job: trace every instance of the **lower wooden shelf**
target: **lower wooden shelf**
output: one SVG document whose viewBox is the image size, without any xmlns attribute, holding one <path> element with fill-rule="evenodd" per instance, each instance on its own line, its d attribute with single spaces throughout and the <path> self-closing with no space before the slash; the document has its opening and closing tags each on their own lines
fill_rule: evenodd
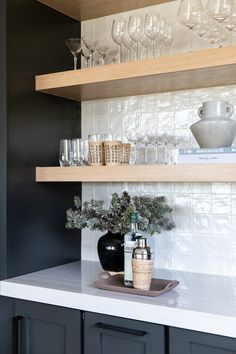
<svg viewBox="0 0 236 354">
<path fill-rule="evenodd" d="M 204 164 L 183 164 L 181 165 L 142 165 L 116 166 L 108 167 L 104 166 L 100 167 L 93 166 L 85 167 L 36 167 L 36 182 L 231 182 L 236 181 L 236 164 L 212 164 L 208 165 Z"/>
</svg>

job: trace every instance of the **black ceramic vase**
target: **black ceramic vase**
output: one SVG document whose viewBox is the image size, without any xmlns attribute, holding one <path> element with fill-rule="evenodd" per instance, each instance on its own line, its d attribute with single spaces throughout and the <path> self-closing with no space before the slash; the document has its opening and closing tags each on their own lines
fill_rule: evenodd
<svg viewBox="0 0 236 354">
<path fill-rule="evenodd" d="M 108 233 L 102 236 L 98 241 L 97 247 L 99 259 L 103 270 L 109 271 L 118 272 L 124 271 L 124 235 L 118 234 L 114 234 L 110 232 L 108 232 Z"/>
</svg>

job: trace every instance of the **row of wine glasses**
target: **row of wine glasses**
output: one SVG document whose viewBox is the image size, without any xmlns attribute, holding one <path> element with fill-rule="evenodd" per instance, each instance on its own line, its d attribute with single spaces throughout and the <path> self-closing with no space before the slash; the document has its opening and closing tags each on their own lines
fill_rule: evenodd
<svg viewBox="0 0 236 354">
<path fill-rule="evenodd" d="M 190 51 L 192 51 L 193 45 L 193 32 L 197 33 L 200 37 L 206 40 L 213 45 L 223 46 L 223 43 L 230 41 L 230 33 L 236 30 L 236 0 L 208 0 L 205 8 L 203 5 L 202 0 L 181 0 L 180 6 L 178 12 L 177 17 L 180 23 L 186 27 L 191 31 L 191 38 Z"/>
<path fill-rule="evenodd" d="M 170 49 L 174 41 L 174 26 L 165 19 L 160 17 L 159 13 L 147 13 L 145 16 L 137 15 L 130 16 L 129 19 L 124 18 L 114 19 L 112 26 L 112 39 L 119 47 L 119 62 L 125 61 L 123 52 L 124 54 L 125 48 L 128 52 L 128 60 L 131 60 L 132 51 L 135 51 L 135 60 L 140 60 L 141 52 L 145 51 L 146 59 L 149 55 L 149 51 L 151 48 L 151 55 L 154 59 L 157 55 L 161 56 L 162 54 L 163 47 Z"/>
<path fill-rule="evenodd" d="M 112 24 L 111 38 L 109 40 L 102 38 L 94 40 L 89 36 L 84 36 L 81 38 L 70 38 L 66 40 L 66 44 L 74 58 L 74 69 L 78 69 L 78 59 L 81 54 L 84 59 L 86 67 L 123 62 L 133 60 L 139 60 L 142 55 L 147 58 L 150 57 L 154 57 L 163 55 L 163 48 L 169 51 L 174 41 L 174 26 L 161 17 L 157 12 L 143 16 L 130 16 L 129 19 L 123 18 L 114 20 Z"/>
<path fill-rule="evenodd" d="M 164 133 L 162 134 L 155 130 L 148 130 L 132 131 L 128 130 L 125 134 L 126 139 L 133 145 L 133 164 L 137 164 L 138 158 L 137 154 L 138 148 L 141 149 L 144 147 L 144 164 L 148 164 L 149 159 L 148 158 L 148 147 L 151 146 L 155 147 L 155 164 L 172 164 L 176 163 L 176 154 L 178 148 L 186 146 L 188 142 L 186 141 L 184 137 L 180 137 Z"/>
<path fill-rule="evenodd" d="M 74 70 L 77 70 L 78 66 L 78 59 L 81 54 L 84 59 L 86 67 L 95 66 L 102 64 L 115 63 L 118 59 L 119 55 L 119 51 L 118 46 L 114 45 L 114 43 L 108 44 L 103 39 L 93 41 L 90 37 L 84 36 L 82 39 L 78 38 L 68 38 L 65 42 L 70 51 L 74 58 Z"/>
</svg>

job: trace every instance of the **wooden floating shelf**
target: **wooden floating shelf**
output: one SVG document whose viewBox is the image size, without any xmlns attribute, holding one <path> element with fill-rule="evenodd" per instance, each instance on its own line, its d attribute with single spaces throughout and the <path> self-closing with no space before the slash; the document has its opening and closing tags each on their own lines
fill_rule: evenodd
<svg viewBox="0 0 236 354">
<path fill-rule="evenodd" d="M 37 0 L 40 2 L 60 12 L 77 20 L 82 21 L 105 16 L 136 9 L 168 2 L 172 1 L 174 0 Z"/>
<path fill-rule="evenodd" d="M 236 164 L 190 164 L 183 164 L 181 165 L 132 165 L 128 166 L 100 167 L 88 166 L 90 167 L 36 167 L 36 182 L 231 182 L 236 181 Z"/>
<path fill-rule="evenodd" d="M 42 92 L 53 95 L 77 101 L 84 101 L 138 95 L 151 94 L 161 92 L 166 92 L 236 84 L 236 46 L 229 46 L 231 47 L 217 48 L 191 53 L 183 53 L 155 59 L 111 65 L 107 65 L 91 68 L 41 75 L 36 77 L 36 90 Z"/>
</svg>

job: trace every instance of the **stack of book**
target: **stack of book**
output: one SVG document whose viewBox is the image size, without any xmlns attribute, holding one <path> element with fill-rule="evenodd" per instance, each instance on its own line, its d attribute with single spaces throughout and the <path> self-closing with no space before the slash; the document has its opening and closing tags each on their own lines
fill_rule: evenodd
<svg viewBox="0 0 236 354">
<path fill-rule="evenodd" d="M 228 148 L 202 148 L 204 149 L 199 148 L 187 149 L 189 148 L 183 149 L 179 149 L 177 159 L 177 163 L 180 164 L 195 164 L 193 163 L 199 164 L 197 163 L 202 164 L 207 163 L 205 164 L 214 163 L 236 163 L 236 147 L 232 147 Z"/>
</svg>

